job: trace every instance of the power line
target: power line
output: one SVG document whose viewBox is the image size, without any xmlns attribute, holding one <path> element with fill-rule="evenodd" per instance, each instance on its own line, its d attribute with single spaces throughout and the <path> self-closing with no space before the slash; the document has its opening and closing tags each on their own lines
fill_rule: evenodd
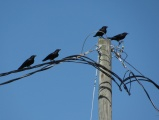
<svg viewBox="0 0 159 120">
<path fill-rule="evenodd" d="M 154 108 L 159 112 L 159 110 L 154 103 L 151 98 L 149 94 L 143 85 L 140 81 L 144 81 L 152 83 L 157 89 L 159 89 L 159 85 L 158 85 L 153 81 L 150 79 L 146 77 L 138 70 L 132 65 L 128 62 L 127 63 L 126 59 L 128 55 L 122 50 L 122 52 L 118 53 L 118 50 L 113 50 L 114 53 L 116 58 L 120 61 L 125 69 L 127 69 L 127 70 L 124 75 L 123 79 L 123 83 L 124 83 L 129 80 L 130 81 L 125 84 L 130 84 L 129 92 L 130 94 L 131 84 L 133 82 L 138 82 L 138 83 L 143 89 L 147 97 L 151 103 Z M 124 64 L 126 63 L 130 66 L 136 71 L 141 75 L 136 75 Z M 124 59 L 120 56 L 123 56 L 120 54 L 124 53 L 126 54 L 126 58 Z M 128 72 L 129 74 L 129 75 L 127 78 L 126 75 Z M 112 49 L 115 49 L 115 47 L 112 47 Z M 121 82 L 121 84 L 120 87 L 122 84 Z"/>
</svg>

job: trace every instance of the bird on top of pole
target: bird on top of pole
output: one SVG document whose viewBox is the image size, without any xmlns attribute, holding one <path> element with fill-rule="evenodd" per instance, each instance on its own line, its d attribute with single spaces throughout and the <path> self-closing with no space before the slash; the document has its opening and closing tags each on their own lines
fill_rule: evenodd
<svg viewBox="0 0 159 120">
<path fill-rule="evenodd" d="M 108 39 L 118 41 L 118 42 L 124 39 L 128 33 L 127 32 L 123 32 L 123 33 L 116 35 L 112 37 L 108 37 Z"/>
<path fill-rule="evenodd" d="M 107 30 L 108 26 L 103 26 L 103 27 L 99 29 L 95 35 L 92 37 L 98 37 L 96 36 L 103 37 L 103 35 L 107 33 Z"/>
<path fill-rule="evenodd" d="M 18 69 L 18 70 L 22 69 L 26 67 L 28 67 L 34 63 L 34 59 L 36 56 L 37 55 L 33 55 L 25 61 Z"/>
</svg>

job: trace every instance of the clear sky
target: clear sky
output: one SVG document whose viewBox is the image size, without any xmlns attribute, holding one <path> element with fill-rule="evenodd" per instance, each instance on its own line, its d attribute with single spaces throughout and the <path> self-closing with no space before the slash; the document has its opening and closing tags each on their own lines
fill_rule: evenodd
<svg viewBox="0 0 159 120">
<path fill-rule="evenodd" d="M 127 61 L 133 65 L 145 75 L 154 81 L 159 84 L 159 70 L 158 65 L 159 57 L 158 50 L 159 14 L 159 0 L 118 0 L 114 1 L 106 0 L 97 0 L 99 1 L 85 0 L 78 1 L 70 0 L 60 0 L 56 1 L 50 0 L 0 0 L 0 37 L 1 45 L 0 49 L 1 53 L 0 66 L 0 73 L 17 69 L 23 62 L 33 54 L 37 55 L 34 65 L 42 63 L 42 59 L 57 48 L 61 48 L 59 59 L 71 55 L 80 53 L 83 42 L 87 35 L 97 30 L 105 25 L 109 27 L 108 29 L 107 36 L 112 36 L 122 32 L 129 32 L 128 36 L 124 40 L 125 51 L 128 55 Z M 89 120 L 91 107 L 92 93 L 95 74 L 95 70 L 93 67 L 85 65 L 70 63 L 63 63 L 45 71 L 4 86 L 0 86 L 0 120 L 64 120 Z M 124 90 L 120 92 L 117 86 L 113 82 L 113 109 L 112 107 L 113 120 L 159 120 L 159 113 L 152 107 L 143 90 L 138 84 L 132 84 L 131 95 L 130 97 Z M 144 84 L 151 96 L 155 104 L 159 107 L 159 92 L 151 84 Z M 123 68 L 119 61 L 114 58 L 112 60 L 112 70 L 122 78 L 126 70 Z M 93 120 L 98 120 L 98 105 L 97 101 L 98 93 L 98 84 L 96 87 L 95 101 L 93 115 Z M 88 39 L 85 45 L 84 51 L 88 50 L 97 43 L 98 38 L 93 38 L 92 35 Z M 0 78 L 1 82 L 23 75 L 29 71 L 15 74 Z M 97 59 L 97 55 L 95 52 L 88 56 L 95 60 Z M 112 44 L 116 44 L 114 41 Z"/>
</svg>

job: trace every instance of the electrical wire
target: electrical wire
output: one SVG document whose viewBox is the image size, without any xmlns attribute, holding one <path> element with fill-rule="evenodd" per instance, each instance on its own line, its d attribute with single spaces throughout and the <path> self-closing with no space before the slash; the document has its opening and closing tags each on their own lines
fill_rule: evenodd
<svg viewBox="0 0 159 120">
<path fill-rule="evenodd" d="M 98 74 L 98 70 L 96 68 L 95 75 L 94 84 L 93 91 L 92 100 L 91 109 L 90 120 L 92 120 L 93 111 L 94 107 L 94 99 L 96 86 L 97 78 Z M 98 64 L 98 60 L 97 58 L 97 62 Z"/>
<path fill-rule="evenodd" d="M 97 72 L 97 70 L 98 70 L 113 80 L 119 88 L 119 90 L 121 90 L 122 92 L 121 86 L 123 85 L 124 88 L 126 92 L 130 95 L 131 85 L 132 82 L 138 82 L 138 84 L 142 87 L 148 98 L 151 103 L 156 110 L 159 111 L 159 110 L 155 105 L 151 99 L 150 96 L 145 88 L 140 81 L 145 81 L 151 83 L 158 89 L 159 89 L 159 85 L 147 77 L 146 77 L 138 70 L 128 62 L 126 60 L 127 56 L 128 56 L 122 49 L 122 52 L 120 52 L 120 50 L 120 48 L 116 48 L 114 47 L 111 49 L 117 49 L 115 50 L 111 50 L 114 52 L 115 56 L 122 64 L 127 71 L 124 75 L 123 79 L 118 76 L 117 74 L 112 71 L 108 69 L 104 66 L 98 63 L 92 59 L 86 56 L 88 54 L 95 51 L 96 50 L 90 50 L 82 54 L 72 55 L 65 57 L 59 60 L 48 62 L 40 64 L 30 67 L 19 70 L 13 70 L 8 72 L 2 73 L 0 73 L 0 77 L 2 77 L 15 73 L 21 72 L 23 71 L 37 68 L 37 70 L 35 70 L 32 72 L 30 72 L 22 76 L 8 80 L 4 82 L 0 83 L 0 86 L 8 84 L 21 79 L 32 75 L 39 72 L 47 70 L 59 64 L 68 62 L 84 64 L 89 65 L 95 68 Z M 93 106 L 94 102 L 95 87 L 94 85 L 93 92 L 92 104 L 90 120 L 92 119 Z M 136 75 L 125 65 L 127 64 L 140 74 L 141 75 Z M 126 57 L 124 58 L 120 57 L 122 53 L 126 54 Z M 97 53 L 100 48 L 100 47 L 97 48 L 99 49 L 96 49 Z M 126 76 L 128 72 L 130 76 L 126 77 Z M 130 86 L 128 90 L 127 85 L 130 84 Z M 118 51 L 120 54 L 117 54 Z M 93 83 L 96 84 L 96 81 Z M 118 82 L 116 81 L 117 79 L 118 81 Z"/>
<path fill-rule="evenodd" d="M 159 112 L 159 110 L 155 105 L 153 101 L 152 101 L 150 96 L 146 89 L 145 88 L 134 74 L 132 71 L 131 73 L 139 84 L 143 89 L 147 96 L 149 100 L 155 109 Z"/>
<path fill-rule="evenodd" d="M 81 51 L 81 55 L 83 52 L 84 46 L 86 42 L 90 35 L 91 35 L 96 32 L 98 31 L 95 31 L 87 35 L 83 43 Z"/>
<path fill-rule="evenodd" d="M 5 85 L 21 79 L 32 75 L 38 72 L 39 72 L 52 68 L 53 66 L 54 65 L 66 62 L 72 62 L 77 63 L 90 65 L 102 72 L 107 76 L 109 77 L 116 83 L 120 90 L 121 90 L 121 89 L 118 82 L 114 79 L 117 78 L 121 83 L 122 81 L 122 80 L 118 75 L 113 72 L 109 70 L 105 67 L 96 62 L 88 57 L 81 55 L 70 55 L 72 56 L 68 56 L 64 58 L 63 58 L 60 60 L 53 61 L 37 65 L 27 68 L 23 69 L 20 71 L 19 72 L 24 71 L 30 69 L 37 68 L 43 66 L 44 66 L 44 67 L 34 71 L 26 74 L 20 77 L 12 79 L 2 83 L 0 83 L 0 85 Z M 3 73 L 3 75 L 7 75 L 7 74 L 9 75 L 11 73 L 18 72 L 17 69 L 16 71 L 12 72 L 14 71 Z M 112 75 L 114 76 L 111 76 Z"/>
<path fill-rule="evenodd" d="M 145 77 L 142 73 L 129 63 L 126 61 L 126 58 L 124 59 L 121 58 L 121 54 L 120 56 L 117 56 L 119 54 L 115 53 L 116 57 L 122 64 L 123 65 L 125 69 L 127 69 L 126 73 L 124 74 L 123 83 L 122 82 L 120 86 L 124 83 L 126 84 L 130 84 L 129 93 L 131 88 L 131 83 L 135 81 L 139 82 L 138 83 L 143 89 L 146 95 L 154 108 L 159 112 L 159 110 L 155 105 L 146 89 L 145 88 L 140 81 L 146 81 L 152 83 L 155 87 L 159 89 L 159 85 L 158 85 L 154 82 L 148 78 Z M 136 75 L 126 66 L 125 66 L 124 62 L 125 62 L 129 65 L 136 71 L 140 74 L 140 76 Z M 129 77 L 125 78 L 127 73 L 129 72 Z M 126 81 L 130 80 L 129 82 L 125 83 Z M 135 80 L 132 80 L 133 77 Z M 114 49 L 113 52 L 115 52 Z M 141 78 L 143 79 L 138 79 Z"/>
</svg>

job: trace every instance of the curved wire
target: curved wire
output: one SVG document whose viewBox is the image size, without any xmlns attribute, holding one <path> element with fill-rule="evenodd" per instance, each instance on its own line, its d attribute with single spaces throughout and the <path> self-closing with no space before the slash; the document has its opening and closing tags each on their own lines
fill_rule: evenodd
<svg viewBox="0 0 159 120">
<path fill-rule="evenodd" d="M 45 67 L 41 69 L 37 70 L 33 72 L 31 72 L 20 77 L 12 79 L 2 83 L 0 83 L 0 87 L 2 85 L 8 84 L 12 82 L 14 82 L 21 79 L 32 75 L 38 72 L 40 72 L 48 69 L 52 67 L 53 66 L 49 67 Z"/>
<path fill-rule="evenodd" d="M 132 76 L 134 76 L 134 77 L 139 84 L 143 89 L 147 96 L 153 107 L 159 112 L 159 110 L 155 105 L 151 99 L 151 98 L 146 89 L 145 88 L 134 74 L 135 73 L 131 72 Z"/>
<path fill-rule="evenodd" d="M 159 85 L 155 83 L 155 82 L 148 78 L 140 75 L 135 75 L 138 79 L 139 81 L 143 81 L 148 82 L 152 84 L 158 89 L 159 89 Z M 133 79 L 134 77 L 135 76 L 130 76 L 128 77 L 124 79 L 123 78 L 123 82 L 126 84 L 129 84 L 131 82 L 126 82 L 130 79 Z M 137 80 L 132 80 L 131 83 L 136 81 Z"/>
<path fill-rule="evenodd" d="M 23 71 L 32 69 L 41 67 L 45 65 L 52 64 L 54 64 L 52 63 L 56 64 L 60 61 L 50 61 L 52 62 L 48 62 L 40 64 L 30 67 L 29 67 L 22 69 L 13 70 L 8 72 L 2 73 L 0 73 L 0 77 L 6 76 L 13 73 L 22 72 Z"/>
<path fill-rule="evenodd" d="M 129 76 L 130 74 L 130 70 L 127 70 L 124 75 L 123 80 L 125 79 L 127 73 L 129 72 Z M 131 93 L 130 94 L 131 87 L 131 83 L 130 81 L 130 86 L 128 92 L 129 90 L 130 95 Z M 129 80 L 131 81 L 131 77 Z M 120 87 L 122 84 L 121 82 Z M 124 84 L 124 81 L 123 82 Z M 126 85 L 126 84 L 125 83 L 125 85 Z"/>
<path fill-rule="evenodd" d="M 93 89 L 92 100 L 91 109 L 90 120 L 92 120 L 93 113 L 94 105 L 94 99 L 96 87 L 97 78 L 98 74 L 98 70 L 96 68 L 95 73 L 94 85 Z M 97 58 L 97 62 L 98 64 L 98 60 Z"/>
<path fill-rule="evenodd" d="M 0 83 L 0 85 L 4 85 L 18 80 L 23 79 L 21 78 L 27 77 L 36 73 L 39 72 L 52 68 L 53 66 L 54 65 L 65 62 L 73 62 L 77 63 L 86 64 L 90 65 L 102 72 L 107 76 L 111 78 L 118 86 L 121 91 L 121 87 L 120 89 L 119 85 L 116 81 L 111 75 L 112 75 L 118 79 L 122 82 L 122 79 L 117 75 L 113 72 L 109 70 L 105 67 L 97 63 L 93 60 L 85 56 L 77 55 L 70 55 L 72 56 L 68 56 L 60 60 L 53 61 L 43 64 L 36 65 L 30 68 L 27 69 L 29 69 L 34 68 L 38 66 L 40 66 L 40 67 L 44 65 L 45 65 L 44 67 L 29 73 L 17 78 L 12 79 L 2 83 Z"/>
<path fill-rule="evenodd" d="M 140 71 L 135 68 L 135 67 L 125 60 L 123 61 L 128 64 L 130 66 L 141 75 L 144 76 Z"/>
<path fill-rule="evenodd" d="M 40 72 L 51 68 L 58 64 L 66 62 L 78 63 L 83 64 L 90 65 L 92 66 L 103 73 L 104 74 L 109 77 L 114 81 L 121 91 L 122 91 L 121 86 L 123 85 L 124 88 L 129 95 L 130 95 L 131 85 L 132 82 L 138 82 L 143 89 L 147 96 L 149 100 L 153 106 L 158 112 L 159 110 L 155 105 L 151 99 L 150 96 L 145 88 L 141 83 L 140 81 L 146 81 L 152 83 L 155 87 L 159 89 L 159 85 L 158 85 L 153 81 L 150 79 L 146 77 L 139 71 L 136 68 L 126 61 L 126 59 L 122 59 L 121 63 L 123 63 L 123 61 L 129 65 L 139 73 L 140 73 L 140 75 L 136 75 L 130 70 L 126 67 L 127 71 L 124 75 L 123 79 L 120 78 L 117 74 L 112 71 L 108 69 L 104 66 L 98 63 L 90 58 L 86 56 L 84 56 L 90 52 L 90 50 L 88 53 L 73 55 L 68 56 L 63 58 L 59 60 L 49 62 L 40 64 L 27 68 L 25 68 L 21 70 L 13 70 L 9 72 L 4 73 L 0 73 L 0 77 L 8 75 L 14 73 L 21 72 L 27 70 L 33 69 L 35 68 L 39 68 L 40 66 L 40 69 L 34 71 L 26 74 L 20 77 L 9 80 L 5 82 L 0 83 L 0 87 L 1 85 L 5 85 L 21 79 L 32 75 L 38 72 Z M 127 88 L 127 84 L 131 84 L 130 85 L 129 89 Z M 126 76 L 129 71 L 129 75 L 127 78 Z M 119 80 L 120 83 L 117 82 L 116 79 Z M 130 82 L 127 82 L 128 81 Z"/>
<path fill-rule="evenodd" d="M 146 95 L 154 108 L 159 112 L 159 110 L 155 105 L 151 99 L 150 95 L 149 94 L 145 88 L 140 81 L 143 81 L 141 80 L 146 81 L 152 83 L 155 87 L 159 89 L 159 85 L 158 85 L 153 81 L 146 77 L 138 70 L 128 62 L 126 60 L 127 56 L 128 56 L 124 51 L 122 52 L 126 54 L 126 55 L 125 59 L 121 58 L 121 53 L 120 56 L 116 56 L 119 55 L 114 52 L 116 51 L 114 50 L 113 51 L 117 59 L 123 64 L 124 68 L 128 69 L 127 70 L 124 75 L 123 80 L 123 82 L 121 82 L 120 86 L 120 88 L 123 83 L 127 84 L 130 84 L 129 91 L 130 93 L 131 87 L 131 83 L 136 81 L 143 89 Z M 130 66 L 136 71 L 141 75 L 135 75 L 131 70 L 126 67 L 125 66 L 124 62 L 125 63 L 126 63 Z M 126 75 L 129 71 L 129 75 L 126 79 Z M 117 53 L 119 51 L 117 50 L 116 50 Z M 127 81 L 129 80 L 129 82 L 125 82 Z M 114 46 L 113 48 L 114 49 Z M 132 80 L 133 79 L 135 80 Z"/>
<path fill-rule="evenodd" d="M 81 53 L 82 54 L 84 47 L 85 43 L 89 37 L 91 35 L 96 32 L 98 31 L 95 31 L 87 35 L 84 41 L 82 46 Z"/>
</svg>

